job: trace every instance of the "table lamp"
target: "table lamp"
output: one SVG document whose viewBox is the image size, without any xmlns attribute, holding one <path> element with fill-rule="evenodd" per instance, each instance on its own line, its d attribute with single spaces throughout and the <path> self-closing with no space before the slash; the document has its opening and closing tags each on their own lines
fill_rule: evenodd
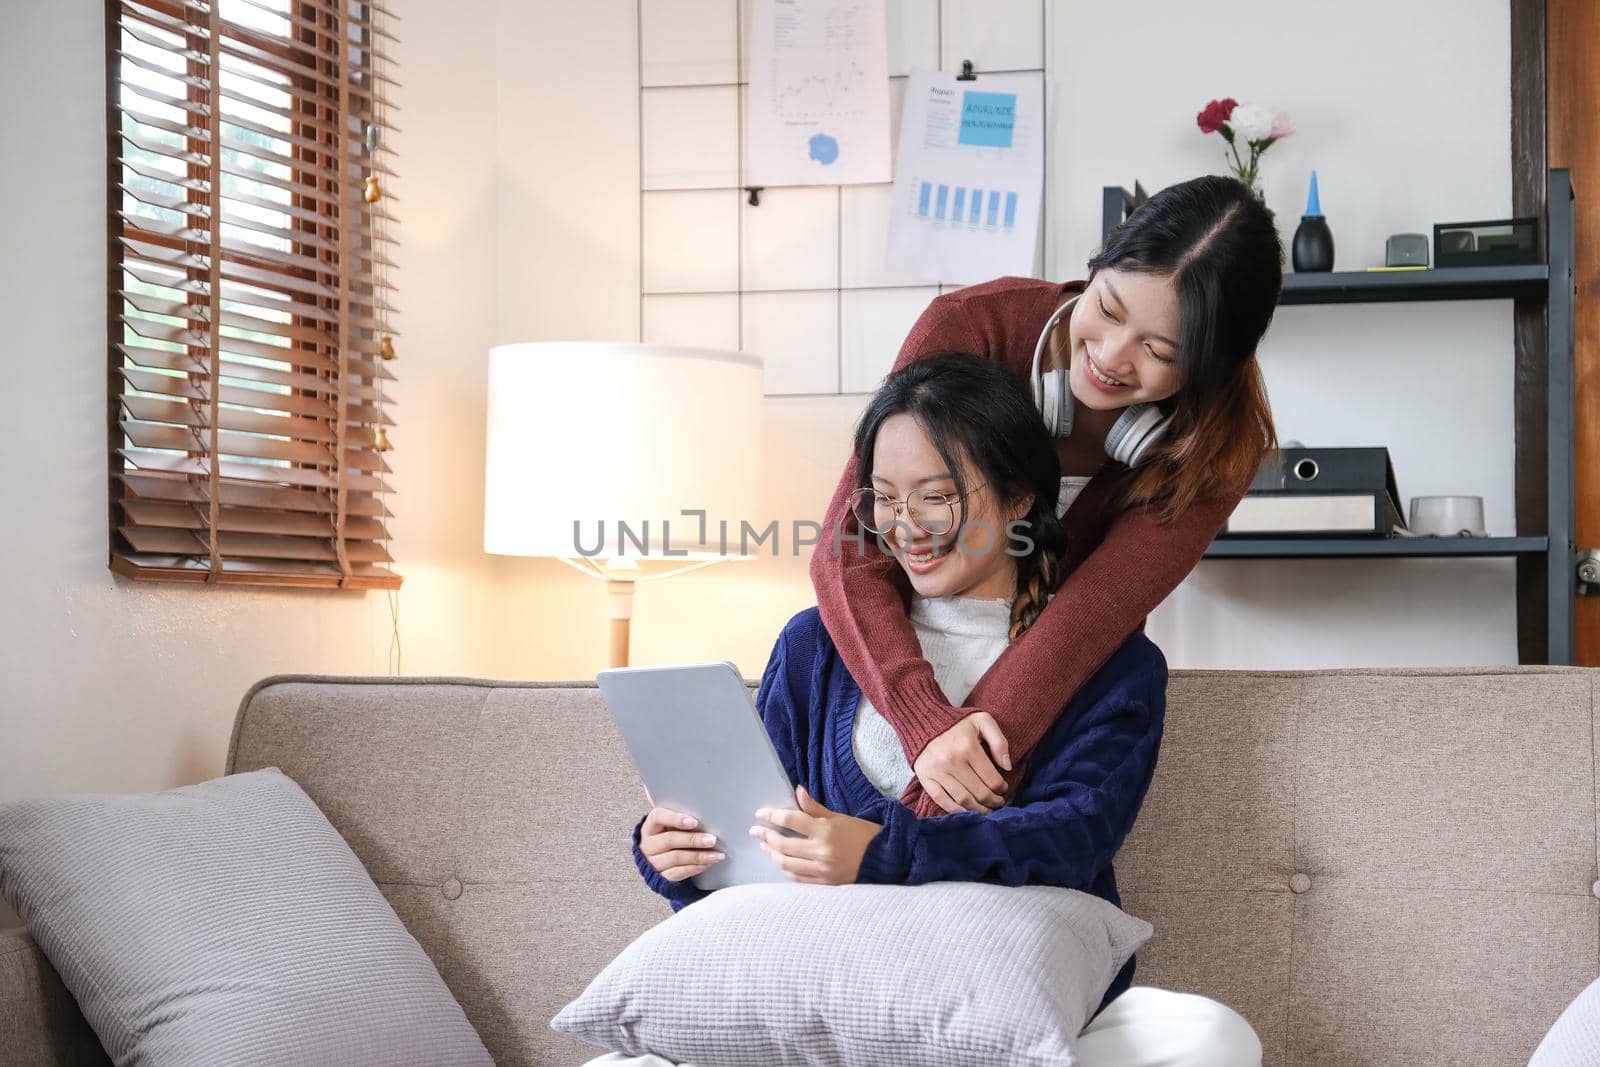
<svg viewBox="0 0 1600 1067">
<path fill-rule="evenodd" d="M 608 584 L 611 666 L 626 666 L 635 585 L 741 557 L 741 522 L 759 529 L 762 362 L 758 355 L 713 349 L 619 342 L 528 342 L 493 346 L 489 355 L 484 546 L 490 554 L 555 558 Z"/>
</svg>

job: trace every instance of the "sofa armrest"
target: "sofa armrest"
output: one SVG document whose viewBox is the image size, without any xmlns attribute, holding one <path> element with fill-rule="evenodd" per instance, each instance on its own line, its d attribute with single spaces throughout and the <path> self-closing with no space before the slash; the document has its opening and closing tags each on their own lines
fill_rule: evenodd
<svg viewBox="0 0 1600 1067">
<path fill-rule="evenodd" d="M 110 1062 L 79 1008 L 46 957 L 23 928 L 0 930 L 0 1049 L 8 1062 L 71 1067 L 84 1064 L 100 1067 Z"/>
</svg>

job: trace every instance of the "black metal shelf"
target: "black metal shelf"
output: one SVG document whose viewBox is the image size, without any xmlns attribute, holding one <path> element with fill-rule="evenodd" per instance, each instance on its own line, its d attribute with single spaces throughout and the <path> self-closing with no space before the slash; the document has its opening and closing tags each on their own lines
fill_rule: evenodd
<svg viewBox="0 0 1600 1067">
<path fill-rule="evenodd" d="M 1544 555 L 1548 550 L 1548 537 L 1440 538 L 1303 538 L 1295 537 L 1251 538 L 1229 537 L 1215 540 L 1205 554 L 1207 559 L 1321 559 L 1344 558 L 1485 558 Z"/>
<path fill-rule="evenodd" d="M 1425 270 L 1288 273 L 1284 277 L 1279 305 L 1494 299 L 1506 298 L 1544 300 L 1548 295 L 1549 271 L 1546 264 L 1518 266 L 1429 268 Z"/>
</svg>

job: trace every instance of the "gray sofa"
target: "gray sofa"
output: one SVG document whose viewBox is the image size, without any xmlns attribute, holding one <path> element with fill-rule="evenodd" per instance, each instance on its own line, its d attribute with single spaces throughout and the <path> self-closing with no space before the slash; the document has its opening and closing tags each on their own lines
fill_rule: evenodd
<svg viewBox="0 0 1600 1067">
<path fill-rule="evenodd" d="M 1205 993 L 1238 1009 L 1259 1031 L 1270 1065 L 1523 1065 L 1568 1001 L 1600 973 L 1595 694 L 1600 671 L 1552 667 L 1283 673 L 1174 671 L 1160 767 L 1137 827 L 1117 859 L 1125 909 L 1154 923 L 1156 935 L 1140 954 L 1137 982 Z M 276 765 L 300 783 L 343 834 L 445 978 L 500 1064 L 578 1065 L 597 1051 L 549 1031 L 547 1023 L 626 943 L 671 912 L 646 890 L 631 860 L 627 836 L 647 802 L 593 683 L 510 683 L 465 679 L 278 676 L 257 683 L 241 702 L 226 765 L 229 773 Z M 104 1056 L 48 963 L 24 933 L 0 933 L 0 1062 L 29 1064 L 104 1063 Z"/>
</svg>

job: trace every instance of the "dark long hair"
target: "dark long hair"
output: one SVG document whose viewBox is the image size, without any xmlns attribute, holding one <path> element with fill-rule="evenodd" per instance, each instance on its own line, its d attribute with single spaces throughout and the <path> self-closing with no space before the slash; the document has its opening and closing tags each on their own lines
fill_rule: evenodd
<svg viewBox="0 0 1600 1067">
<path fill-rule="evenodd" d="M 1017 595 L 1013 602 L 1010 637 L 1014 640 L 1033 623 L 1062 578 L 1061 559 L 1066 547 L 1066 532 L 1056 513 L 1060 487 L 1060 467 L 1055 448 L 1026 384 L 999 363 L 966 353 L 940 352 L 918 358 L 886 377 L 857 422 L 853 442 L 861 487 L 870 487 L 877 433 L 887 419 L 908 413 L 924 431 L 953 475 L 960 500 L 957 532 L 967 520 L 966 482 L 963 473 L 963 457 L 1006 509 L 1032 493 L 1033 503 L 1020 530 L 1032 544 L 1032 551 L 1021 553 L 1027 542 L 1006 542 L 1007 531 L 993 531 L 992 549 L 1013 551 L 1017 572 Z"/>
<path fill-rule="evenodd" d="M 1109 235 L 1102 250 L 1089 261 L 1090 279 L 1103 268 L 1170 277 L 1177 293 L 1180 321 L 1177 348 L 1182 384 L 1175 396 L 1159 406 L 1173 417 L 1165 437 L 1117 497 L 1121 507 L 1157 502 L 1167 520 L 1179 515 L 1199 496 L 1236 489 L 1257 470 L 1265 453 L 1276 445 L 1276 435 L 1255 351 L 1273 316 L 1281 290 L 1283 253 L 1273 214 L 1240 179 L 1207 175 L 1170 186 L 1150 197 Z"/>
</svg>

